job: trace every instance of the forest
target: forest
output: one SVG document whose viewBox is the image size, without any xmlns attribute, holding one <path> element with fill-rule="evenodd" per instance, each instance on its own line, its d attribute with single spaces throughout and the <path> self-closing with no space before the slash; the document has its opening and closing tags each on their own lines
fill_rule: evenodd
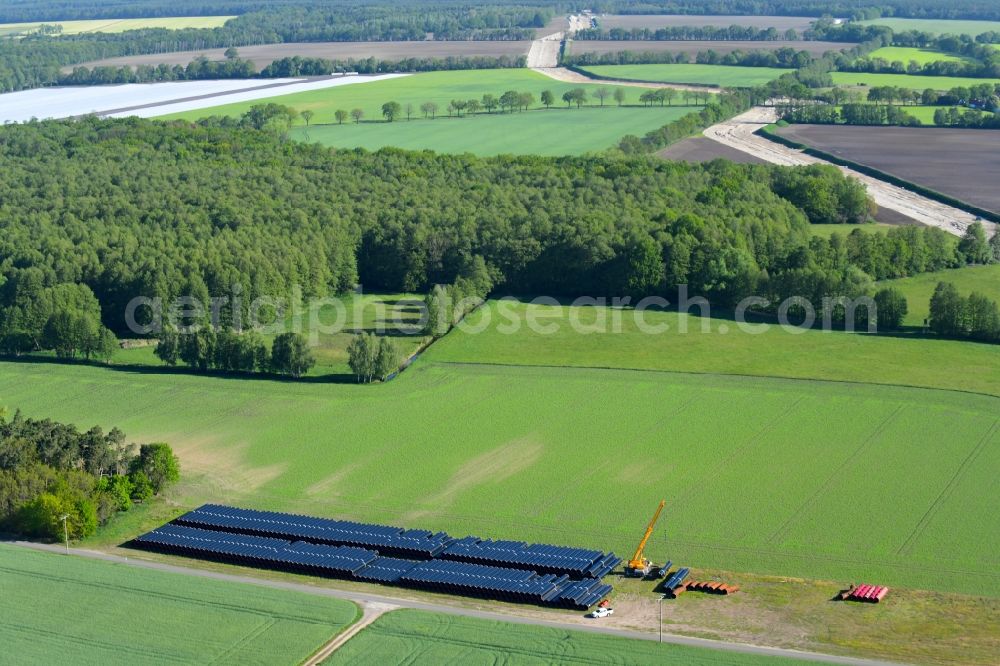
<svg viewBox="0 0 1000 666">
<path fill-rule="evenodd" d="M 716 162 L 705 166 L 666 162 L 644 156 L 483 158 L 396 150 L 332 150 L 288 141 L 271 122 L 255 130 L 258 113 L 243 119 L 213 118 L 199 124 L 150 122 L 137 119 L 36 122 L 0 128 L 0 167 L 7 177 L 0 183 L 0 343 L 7 353 L 64 347 L 66 356 L 84 352 L 79 329 L 108 341 L 104 328 L 126 335 L 126 309 L 132 298 L 226 297 L 238 289 L 245 309 L 258 296 L 287 297 L 298 288 L 304 298 L 345 292 L 360 282 L 368 291 L 425 292 L 434 284 L 451 284 L 481 263 L 495 291 L 575 296 L 669 294 L 681 284 L 723 306 L 749 295 L 853 296 L 871 291 L 872 281 L 961 265 L 967 260 L 943 230 L 912 228 L 823 240 L 810 234 L 809 223 L 858 223 L 868 220 L 871 208 L 862 187 L 828 166 L 797 169 Z M 194 365 L 232 361 L 196 359 Z"/>
<path fill-rule="evenodd" d="M 169 445 L 162 443 L 135 445 L 116 427 L 106 433 L 98 426 L 81 433 L 75 426 L 45 419 L 37 420 L 26 418 L 18 410 L 9 421 L 0 409 L 0 530 L 13 534 L 56 540 L 66 537 L 76 539 L 92 535 L 97 527 L 113 519 L 119 512 L 127 511 L 137 502 L 146 502 L 179 478 L 178 462 Z"/>
</svg>

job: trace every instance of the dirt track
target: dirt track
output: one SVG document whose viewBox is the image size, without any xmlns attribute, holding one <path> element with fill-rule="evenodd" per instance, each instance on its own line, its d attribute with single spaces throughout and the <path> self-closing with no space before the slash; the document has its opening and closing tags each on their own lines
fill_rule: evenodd
<svg viewBox="0 0 1000 666">
<path fill-rule="evenodd" d="M 706 86 L 660 83 L 646 83 L 629 81 L 596 79 L 585 76 L 577 72 L 561 67 L 533 67 L 534 70 L 560 82 L 577 83 L 602 84 L 638 87 L 650 89 L 661 88 L 671 88 L 677 90 L 681 90 L 719 93 L 719 88 Z"/>
<path fill-rule="evenodd" d="M 737 117 L 706 129 L 703 134 L 711 139 L 774 164 L 789 166 L 796 166 L 829 163 L 755 135 L 756 131 L 777 119 L 775 109 L 757 107 Z M 956 235 L 962 235 L 976 216 L 847 168 L 839 167 L 842 172 L 855 178 L 867 186 L 869 195 L 880 208 L 893 210 L 926 225 L 937 227 Z M 984 221 L 988 233 L 994 233 L 996 225 Z"/>
<path fill-rule="evenodd" d="M 589 53 L 603 54 L 630 51 L 636 53 L 650 52 L 655 53 L 685 53 L 692 55 L 711 50 L 722 55 L 737 51 L 772 51 L 783 48 L 792 48 L 797 51 L 805 51 L 818 56 L 828 51 L 839 51 L 854 45 L 847 43 L 839 43 L 819 41 L 786 40 L 764 41 L 659 41 L 633 40 L 573 40 L 569 52 L 574 55 Z"/>
</svg>

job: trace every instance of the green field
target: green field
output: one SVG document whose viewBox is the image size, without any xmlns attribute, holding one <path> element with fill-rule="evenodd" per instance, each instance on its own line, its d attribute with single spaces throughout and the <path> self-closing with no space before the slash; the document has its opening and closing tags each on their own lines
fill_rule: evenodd
<svg viewBox="0 0 1000 666">
<path fill-rule="evenodd" d="M 381 108 L 386 101 L 397 101 L 402 105 L 413 104 L 413 118 L 422 117 L 418 107 L 425 102 L 434 102 L 439 106 L 438 115 L 447 116 L 446 108 L 451 100 L 481 99 L 487 93 L 498 97 L 508 90 L 533 93 L 535 100 L 534 108 L 539 108 L 541 91 L 550 90 L 555 95 L 557 107 L 567 108 L 561 97 L 565 91 L 580 87 L 592 94 L 588 104 L 598 104 L 592 95 L 594 90 L 606 86 L 590 84 L 581 85 L 558 82 L 542 74 L 526 69 L 494 69 L 429 72 L 409 75 L 380 81 L 270 97 L 263 101 L 259 100 L 224 105 L 160 117 L 164 119 L 180 118 L 192 120 L 211 115 L 239 116 L 255 105 L 268 102 L 286 105 L 299 111 L 310 110 L 314 112 L 313 124 L 329 124 L 335 122 L 334 113 L 338 108 L 347 111 L 356 108 L 364 110 L 364 121 L 382 121 Z M 639 104 L 638 97 L 644 91 L 640 88 L 626 87 L 627 104 Z M 607 98 L 606 105 L 614 106 L 613 99 Z"/>
<path fill-rule="evenodd" d="M 146 28 L 185 29 L 183 28 L 218 28 L 236 16 L 197 16 L 193 17 L 169 17 L 147 18 L 79 20 L 0 24 L 0 36 L 12 34 L 28 34 L 37 30 L 40 25 L 60 25 L 63 29 L 61 34 L 70 35 L 86 33 L 115 33 Z"/>
<path fill-rule="evenodd" d="M 3 612 L 0 616 L 0 637 L 5 663 L 86 664 L 141 663 L 146 664 L 210 663 L 229 664 L 299 663 L 357 618 L 357 607 L 350 602 L 281 590 L 150 570 L 0 544 L 0 587 L 3 597 Z"/>
<path fill-rule="evenodd" d="M 974 37 L 985 32 L 1000 31 L 1000 22 L 994 21 L 922 19 L 897 18 L 880 18 L 868 21 L 861 21 L 860 24 L 882 25 L 890 27 L 894 32 L 903 32 L 913 30 L 935 34 L 952 34 L 957 35 L 966 34 Z"/>
<path fill-rule="evenodd" d="M 732 321 L 653 311 L 644 314 L 647 325 L 668 327 L 662 334 L 645 335 L 630 311 L 530 305 L 515 302 L 493 303 L 491 309 L 472 314 L 467 323 L 474 327 L 485 327 L 485 332 L 475 335 L 452 335 L 431 347 L 433 360 L 449 362 L 644 369 L 831 380 L 877 384 L 902 384 L 941 389 L 968 390 L 1000 397 L 1000 347 L 934 339 L 889 337 L 816 331 L 792 334 L 773 324 L 762 334 L 743 333 Z M 517 336 L 501 334 L 498 328 L 513 317 L 527 323 L 529 311 L 539 326 L 558 325 L 555 334 L 532 334 L 525 323 Z M 620 317 L 620 333 L 580 335 L 572 329 L 572 317 L 589 326 L 603 319 L 610 324 L 615 316 Z M 702 325 L 710 326 L 710 332 L 702 333 Z"/>
<path fill-rule="evenodd" d="M 700 666 L 752 666 L 768 664 L 787 666 L 812 663 L 795 659 L 752 655 L 636 640 L 598 634 L 408 610 L 396 610 L 380 617 L 337 650 L 324 664 L 372 664 L 402 663 L 455 664 L 492 666 L 498 664 L 625 664 L 655 663 Z"/>
<path fill-rule="evenodd" d="M 965 87 L 989 83 L 1000 83 L 1000 79 L 930 76 L 882 73 L 831 72 L 834 85 L 843 87 L 862 86 L 868 87 L 879 86 L 892 86 L 920 90 L 932 89 L 938 91 L 946 91 L 956 87 Z"/>
<path fill-rule="evenodd" d="M 880 58 L 890 62 L 900 61 L 908 65 L 912 60 L 922 65 L 937 62 L 971 62 L 972 58 L 961 57 L 930 49 L 907 47 L 882 47 L 868 54 L 867 58 L 871 59 Z"/>
<path fill-rule="evenodd" d="M 426 149 L 447 153 L 468 152 L 484 156 L 508 153 L 521 153 L 554 156 L 599 151 L 614 147 L 625 134 L 642 135 L 675 120 L 699 107 L 648 107 L 632 106 L 620 108 L 610 106 L 575 109 L 557 108 L 510 114 L 480 114 L 470 117 L 442 117 L 432 120 L 419 119 L 408 122 L 326 125 L 293 129 L 292 138 L 342 148 L 360 147 L 373 150 L 388 146 L 418 150 Z"/>
<path fill-rule="evenodd" d="M 825 224 L 814 224 L 810 225 L 810 230 L 812 235 L 824 238 L 828 238 L 835 234 L 848 235 L 856 229 L 867 233 L 884 232 L 892 228 L 897 225 L 881 223 L 876 223 L 853 225 Z"/>
<path fill-rule="evenodd" d="M 696 84 L 726 87 L 749 87 L 765 84 L 792 70 L 778 68 L 688 64 L 653 64 L 649 65 L 630 65 L 586 66 L 581 69 L 598 76 L 628 80 L 685 84 Z"/>
<path fill-rule="evenodd" d="M 488 155 L 503 153 L 529 153 L 549 155 L 577 154 L 610 148 L 625 134 L 642 135 L 700 107 L 684 105 L 681 99 L 674 108 L 644 107 L 638 104 L 642 88 L 624 87 L 626 98 L 622 109 L 609 97 L 602 110 L 593 94 L 595 90 L 614 86 L 566 84 L 527 69 L 502 69 L 498 70 L 430 72 L 382 81 L 272 97 L 265 101 L 291 106 L 299 111 L 311 110 L 316 114 L 308 129 L 300 119 L 293 134 L 296 139 L 339 147 L 360 147 L 375 149 L 386 146 Z M 481 112 L 473 116 L 449 117 L 446 110 L 450 100 L 481 99 L 484 94 L 502 95 L 507 90 L 532 93 L 536 100 L 533 110 L 517 113 Z M 239 116 L 252 106 L 263 102 L 258 100 L 165 116 L 161 119 L 181 118 L 191 120 L 211 115 Z M 413 106 L 412 120 L 403 118 L 394 123 L 383 122 L 381 107 L 387 100 Z M 561 99 L 563 92 L 580 86 L 591 94 L 587 107 L 568 109 Z M 342 125 L 335 124 L 334 112 L 339 109 L 362 109 L 365 115 L 361 124 L 349 120 Z M 435 102 L 439 108 L 436 119 L 424 118 L 419 106 L 425 102 Z M 551 109 L 541 108 L 540 95 L 545 89 L 553 92 L 558 103 Z"/>
<path fill-rule="evenodd" d="M 882 284 L 895 286 L 906 295 L 908 302 L 908 313 L 905 323 L 914 326 L 922 326 L 929 313 L 929 302 L 937 284 L 942 281 L 954 283 L 962 295 L 966 296 L 973 291 L 977 291 L 1000 303 L 1000 264 L 984 266 L 972 266 L 958 269 L 922 274 L 914 277 L 888 281 Z"/>
<path fill-rule="evenodd" d="M 839 580 L 873 579 L 889 584 L 1000 596 L 1000 576 L 991 562 L 1000 538 L 992 523 L 1000 498 L 987 490 L 1000 469 L 999 398 L 975 394 L 849 383 L 580 368 L 552 368 L 463 363 L 460 359 L 531 364 L 545 349 L 544 363 L 564 363 L 577 352 L 579 364 L 667 364 L 662 352 L 674 349 L 678 370 L 704 356 L 711 343 L 665 343 L 661 348 L 621 337 L 587 336 L 572 349 L 566 339 L 537 342 L 534 335 L 453 333 L 395 381 L 375 386 L 313 384 L 222 378 L 34 362 L 0 364 L 0 390 L 5 406 L 87 427 L 117 425 L 139 441 L 168 440 L 180 455 L 184 479 L 170 495 L 177 510 L 213 501 L 467 533 L 629 551 L 655 502 L 666 497 L 671 559 L 695 566 Z M 999 382 L 1000 348 L 959 343 L 917 342 L 816 333 L 813 346 L 785 333 L 770 358 L 789 362 L 771 371 L 789 374 L 806 365 L 815 373 L 850 366 L 884 381 L 920 379 L 892 366 L 941 366 L 972 388 Z M 628 488 L 607 501 L 593 501 L 603 487 Z M 717 365 L 697 370 L 724 370 L 726 346 L 716 346 Z M 876 364 L 896 341 L 903 351 Z M 843 340 L 832 354 L 824 338 Z M 632 359 L 632 349 L 645 350 L 645 359 Z M 865 539 L 852 537 L 864 525 Z"/>
</svg>

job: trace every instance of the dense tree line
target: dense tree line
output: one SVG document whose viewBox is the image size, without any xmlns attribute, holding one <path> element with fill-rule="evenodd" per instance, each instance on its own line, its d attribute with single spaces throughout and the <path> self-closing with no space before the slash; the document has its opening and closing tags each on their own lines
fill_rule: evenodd
<svg viewBox="0 0 1000 666">
<path fill-rule="evenodd" d="M 576 32 L 573 39 L 583 41 L 758 41 L 797 40 L 801 36 L 793 29 L 779 31 L 774 28 L 760 28 L 734 25 L 727 27 L 703 26 L 676 26 L 656 28 L 619 28 L 603 29 L 599 27 L 581 30 Z"/>
<path fill-rule="evenodd" d="M 499 56 L 454 56 L 385 60 L 371 57 L 358 59 L 332 60 L 322 58 L 304 57 L 297 56 L 275 60 L 260 72 L 260 77 L 281 78 L 293 76 L 314 76 L 338 73 L 355 72 L 362 74 L 373 74 L 389 72 L 409 72 L 511 68 L 525 67 L 526 56 L 503 55 Z"/>
<path fill-rule="evenodd" d="M 756 100 L 756 93 L 746 92 L 726 93 L 718 95 L 699 111 L 690 113 L 662 127 L 649 132 L 641 138 L 631 135 L 624 136 L 619 143 L 619 148 L 627 154 L 654 152 L 693 135 L 710 126 L 748 110 Z"/>
<path fill-rule="evenodd" d="M 287 332 L 276 336 L 269 349 L 261 336 L 254 330 L 236 330 L 226 325 L 218 326 L 204 319 L 195 327 L 188 325 L 181 330 L 168 326 L 160 334 L 154 354 L 170 367 L 182 362 L 190 368 L 201 372 L 214 371 L 237 373 L 272 373 L 299 378 L 308 372 L 315 364 L 315 359 L 302 335 L 294 332 Z"/>
<path fill-rule="evenodd" d="M 74 67 L 71 73 L 59 75 L 58 85 L 96 85 L 197 80 L 242 79 L 254 77 L 257 73 L 255 65 L 250 61 L 235 57 L 220 61 L 210 61 L 203 56 L 191 61 L 187 66 L 162 64 L 157 66 L 150 65 L 122 66 Z"/>
<path fill-rule="evenodd" d="M 198 124 L 121 120 L 46 121 L 0 128 L 0 195 L 5 232 L 0 239 L 1 323 L 6 335 L 20 336 L 53 311 L 42 308 L 36 317 L 23 318 L 21 307 L 42 290 L 78 292 L 89 313 L 115 331 L 125 332 L 130 301 L 138 295 L 170 304 L 177 298 L 222 298 L 219 326 L 235 328 L 257 297 L 303 298 L 347 291 L 359 281 L 369 290 L 424 291 L 434 284 L 453 284 L 479 256 L 493 285 L 507 292 L 564 295 L 667 294 L 681 284 L 724 305 L 762 289 L 779 294 L 813 280 L 809 295 L 829 288 L 834 296 L 868 288 L 871 280 L 962 263 L 953 247 L 947 259 L 928 250 L 933 260 L 899 261 L 894 242 L 836 254 L 831 241 L 812 239 L 808 222 L 846 222 L 866 220 L 869 205 L 857 185 L 832 169 L 796 169 L 717 163 L 703 166 L 624 156 L 546 158 L 529 156 L 485 158 L 386 149 L 378 152 L 340 151 L 286 141 L 269 120 L 259 132 L 239 120 L 216 118 Z M 236 368 L 250 356 L 233 350 L 223 355 L 202 353 L 194 366 Z M 920 230 L 931 249 L 946 244 L 931 230 Z M 139 324 L 156 321 L 146 307 L 131 312 Z M 723 108 L 714 104 L 695 116 L 708 123 Z"/>
<path fill-rule="evenodd" d="M 686 52 L 638 52 L 626 50 L 605 53 L 587 52 L 575 55 L 566 55 L 561 59 L 562 64 L 572 66 L 642 64 L 682 64 L 691 63 L 757 67 L 798 68 L 808 65 L 814 58 L 807 52 L 785 47 L 774 50 L 738 50 L 725 54 L 721 54 L 711 49 L 698 52 L 693 59 Z"/>
<path fill-rule="evenodd" d="M 785 108 L 781 114 L 785 121 L 795 123 L 824 124 L 917 126 L 923 124 L 920 120 L 906 112 L 904 108 L 891 105 L 885 105 L 854 103 L 848 103 L 841 106 L 823 105 L 789 106 Z"/>
<path fill-rule="evenodd" d="M 8 421 L 0 413 L 0 530 L 22 535 L 50 539 L 62 539 L 64 535 L 63 516 L 69 539 L 88 536 L 120 512 L 129 510 L 134 503 L 147 501 L 179 477 L 178 462 L 168 444 L 144 444 L 139 447 L 129 441 L 121 430 L 114 428 L 106 434 L 97 425 L 84 433 L 72 426 L 48 420 L 32 420 L 18 412 Z"/>
<path fill-rule="evenodd" d="M 1000 342 L 1000 310 L 996 302 L 979 292 L 973 292 L 966 296 L 961 295 L 953 283 L 939 282 L 930 301 L 928 326 L 931 330 L 940 335 L 953 338 L 963 338 L 985 342 Z"/>
</svg>

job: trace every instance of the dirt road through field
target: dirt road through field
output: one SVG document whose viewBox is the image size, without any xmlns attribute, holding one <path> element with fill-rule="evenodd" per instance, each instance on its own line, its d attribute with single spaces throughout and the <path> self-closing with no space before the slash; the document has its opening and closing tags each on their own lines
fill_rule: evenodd
<svg viewBox="0 0 1000 666">
<path fill-rule="evenodd" d="M 759 129 L 777 120 L 777 114 L 774 108 L 757 107 L 728 121 L 710 127 L 703 132 L 706 137 L 774 164 L 789 166 L 796 166 L 831 163 L 776 143 L 755 134 Z M 867 188 L 869 196 L 881 208 L 896 211 L 925 225 L 937 227 L 956 235 L 962 235 L 970 224 L 976 220 L 976 216 L 848 168 L 837 166 L 842 172 L 862 182 Z M 988 234 L 995 233 L 997 225 L 987 222 L 983 222 Z"/>
<path fill-rule="evenodd" d="M 645 88 L 650 89 L 670 88 L 674 90 L 719 93 L 719 88 L 705 86 L 661 83 L 598 79 L 592 78 L 566 68 L 553 66 L 551 67 L 531 67 L 536 71 L 558 81 L 570 83 L 602 84 Z"/>
<path fill-rule="evenodd" d="M 361 619 L 336 636 L 321 648 L 310 658 L 302 666 L 317 666 L 322 663 L 333 653 L 359 632 L 385 613 L 400 607 L 393 604 L 365 601 L 361 601 L 360 605 L 363 613 Z"/>
</svg>

